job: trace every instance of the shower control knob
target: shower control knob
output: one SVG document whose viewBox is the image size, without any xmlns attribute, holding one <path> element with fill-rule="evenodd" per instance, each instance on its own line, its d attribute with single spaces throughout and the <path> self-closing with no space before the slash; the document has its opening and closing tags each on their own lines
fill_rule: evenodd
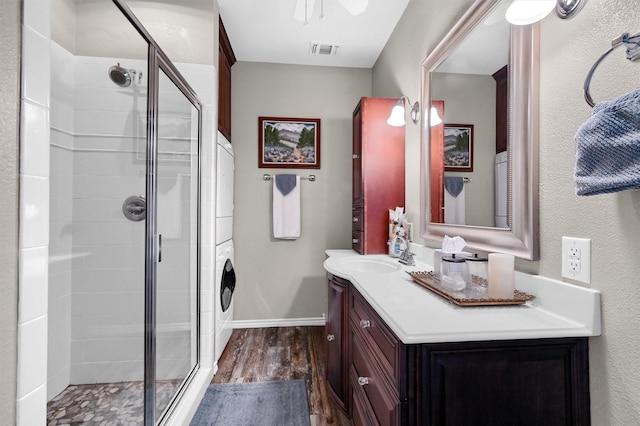
<svg viewBox="0 0 640 426">
<path fill-rule="evenodd" d="M 329 341 L 330 342 L 335 340 L 335 335 L 331 334 L 328 334 L 327 337 L 327 341 Z"/>
<path fill-rule="evenodd" d="M 124 216 L 128 219 L 132 221 L 140 221 L 146 219 L 146 202 L 145 197 L 141 196 L 130 196 L 123 202 L 122 209 Z"/>
</svg>

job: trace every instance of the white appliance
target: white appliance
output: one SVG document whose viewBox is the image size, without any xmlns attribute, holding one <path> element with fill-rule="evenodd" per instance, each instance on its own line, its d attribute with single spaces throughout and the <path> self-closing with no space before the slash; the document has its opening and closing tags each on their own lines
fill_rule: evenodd
<svg viewBox="0 0 640 426">
<path fill-rule="evenodd" d="M 216 277 L 214 293 L 215 328 L 214 351 L 214 359 L 216 363 L 219 359 L 230 338 L 232 332 L 233 306 L 233 294 L 236 284 L 236 277 L 234 267 L 234 247 L 232 239 L 216 246 Z"/>
<path fill-rule="evenodd" d="M 219 244 L 232 238 L 234 204 L 233 200 L 234 186 L 234 156 L 232 146 L 220 132 L 218 132 L 217 145 L 217 172 L 216 195 L 216 244 Z"/>
<path fill-rule="evenodd" d="M 508 209 L 508 158 L 507 151 L 504 151 L 497 154 L 495 158 L 495 226 L 499 228 L 508 228 L 508 221 L 507 217 Z"/>
<path fill-rule="evenodd" d="M 214 319 L 215 323 L 214 352 L 214 361 L 217 363 L 232 334 L 233 307 L 233 293 L 235 289 L 236 281 L 234 266 L 233 221 L 234 205 L 233 201 L 234 183 L 234 158 L 232 146 L 222 134 L 218 132 L 217 144 L 216 201 L 216 277 L 214 293 Z"/>
</svg>

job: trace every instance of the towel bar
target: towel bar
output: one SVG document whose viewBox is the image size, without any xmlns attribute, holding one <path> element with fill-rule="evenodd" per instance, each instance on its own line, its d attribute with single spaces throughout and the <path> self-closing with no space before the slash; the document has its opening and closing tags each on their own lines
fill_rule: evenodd
<svg viewBox="0 0 640 426">
<path fill-rule="evenodd" d="M 594 63 L 587 76 L 584 83 L 584 95 L 586 102 L 592 107 L 596 106 L 589 92 L 589 87 L 594 73 L 599 64 L 603 61 L 606 56 L 619 46 L 623 44 L 627 46 L 626 55 L 627 59 L 634 61 L 640 58 L 640 33 L 635 34 L 631 37 L 628 33 L 624 33 L 619 37 L 611 41 L 611 47 Z"/>
<path fill-rule="evenodd" d="M 472 178 L 467 177 L 463 177 L 463 181 L 464 183 L 468 183 L 472 181 Z"/>
<path fill-rule="evenodd" d="M 316 180 L 316 176 L 312 174 L 307 177 L 301 176 L 300 177 L 301 180 L 308 180 L 312 182 Z M 264 174 L 263 176 L 263 180 L 266 181 L 270 181 L 273 177 L 273 175 L 268 174 Z"/>
</svg>

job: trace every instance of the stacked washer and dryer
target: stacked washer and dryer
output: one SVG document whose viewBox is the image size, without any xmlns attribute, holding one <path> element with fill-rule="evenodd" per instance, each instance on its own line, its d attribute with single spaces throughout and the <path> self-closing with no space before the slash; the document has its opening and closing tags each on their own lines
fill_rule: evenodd
<svg viewBox="0 0 640 426">
<path fill-rule="evenodd" d="M 217 143 L 216 216 L 216 282 L 214 288 L 214 312 L 215 326 L 214 349 L 214 361 L 216 365 L 232 333 L 233 307 L 233 295 L 236 284 L 236 277 L 234 269 L 234 246 L 232 238 L 234 205 L 233 201 L 234 183 L 234 156 L 231 143 L 218 131 Z"/>
</svg>

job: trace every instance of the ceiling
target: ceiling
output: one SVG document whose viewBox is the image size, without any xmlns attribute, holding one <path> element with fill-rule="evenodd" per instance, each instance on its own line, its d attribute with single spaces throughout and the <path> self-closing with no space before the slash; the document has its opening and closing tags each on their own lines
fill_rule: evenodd
<svg viewBox="0 0 640 426">
<path fill-rule="evenodd" d="M 218 0 L 221 16 L 237 60 L 242 61 L 324 66 L 372 68 L 410 0 L 368 0 L 368 8 L 361 14 L 353 16 L 336 0 L 323 0 L 324 18 L 320 20 L 321 0 L 315 0 L 314 10 L 308 10 L 308 25 L 293 18 L 297 0 Z M 329 54 L 311 54 L 311 43 L 324 47 L 338 45 L 337 49 L 316 49 L 316 51 L 332 50 Z"/>
</svg>

